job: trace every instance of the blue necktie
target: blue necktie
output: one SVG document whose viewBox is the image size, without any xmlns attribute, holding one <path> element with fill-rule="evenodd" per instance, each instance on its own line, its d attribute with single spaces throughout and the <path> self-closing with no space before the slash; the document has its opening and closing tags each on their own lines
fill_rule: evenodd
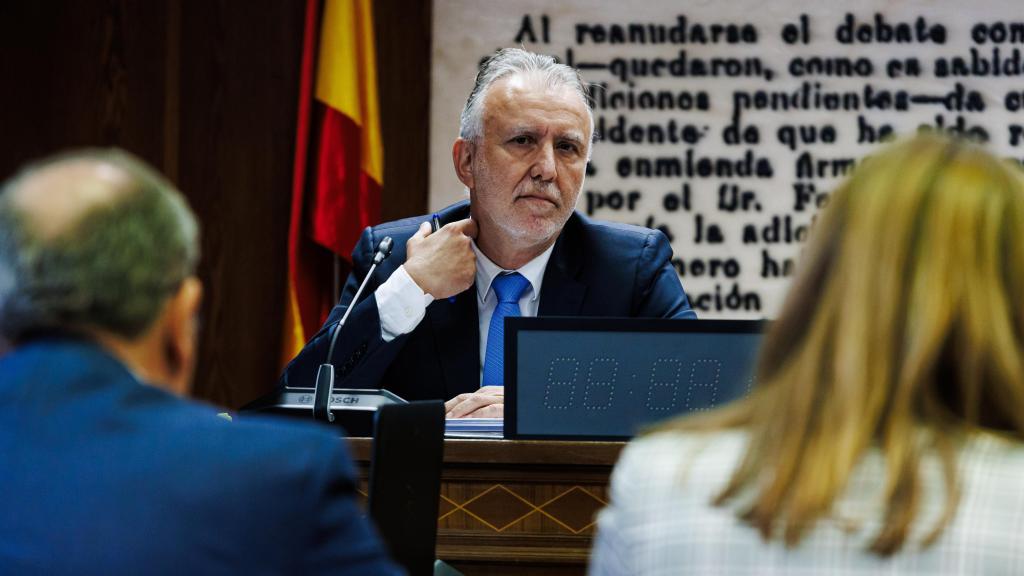
<svg viewBox="0 0 1024 576">
<path fill-rule="evenodd" d="M 490 320 L 483 371 L 482 385 L 503 385 L 504 370 L 503 372 L 504 319 L 509 316 L 521 316 L 521 311 L 517 302 L 530 284 L 528 280 L 518 273 L 498 275 L 492 282 L 492 287 L 498 299 L 498 303 Z"/>
</svg>

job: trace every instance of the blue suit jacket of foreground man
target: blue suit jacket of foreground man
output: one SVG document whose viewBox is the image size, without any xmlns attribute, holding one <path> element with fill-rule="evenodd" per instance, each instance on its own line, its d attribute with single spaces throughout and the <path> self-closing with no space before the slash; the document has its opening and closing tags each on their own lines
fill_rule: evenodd
<svg viewBox="0 0 1024 576">
<path fill-rule="evenodd" d="M 320 331 L 287 367 L 281 383 L 298 387 L 312 387 L 319 364 L 325 362 L 330 339 L 330 327 L 342 317 L 369 268 L 378 243 L 387 235 L 394 240 L 394 252 L 375 272 L 338 338 L 333 359 L 338 372 L 337 388 L 386 388 L 406 399 L 446 399 L 478 389 L 480 369 L 477 294 L 474 286 L 453 298 L 432 301 L 422 322 L 411 332 L 386 343 L 382 340 L 378 309 L 372 292 L 406 260 L 405 243 L 429 217 L 422 215 L 366 229 L 353 253 L 354 267 L 339 302 Z M 672 249 L 662 232 L 629 225 L 595 221 L 575 212 L 569 219 L 556 242 L 544 275 L 539 304 L 539 316 L 566 316 L 695 318 L 671 262 Z M 469 202 L 460 202 L 439 212 L 442 225 L 469 217 Z"/>
<path fill-rule="evenodd" d="M 353 470 L 342 441 L 332 434 L 304 425 L 253 418 L 230 422 L 216 416 L 215 409 L 196 404 L 140 382 L 122 364 L 102 348 L 83 340 L 56 338 L 27 342 L 0 360 L 0 566 L 0 574 L 394 574 L 400 571 L 387 561 L 379 540 L 356 504 Z"/>
</svg>

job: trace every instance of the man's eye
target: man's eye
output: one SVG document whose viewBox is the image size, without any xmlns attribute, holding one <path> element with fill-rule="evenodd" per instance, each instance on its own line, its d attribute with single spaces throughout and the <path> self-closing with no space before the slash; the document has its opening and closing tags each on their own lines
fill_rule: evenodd
<svg viewBox="0 0 1024 576">
<path fill-rule="evenodd" d="M 564 142 L 559 145 L 559 149 L 563 150 L 563 151 L 575 153 L 578 149 L 577 144 L 570 142 Z"/>
<path fill-rule="evenodd" d="M 517 136 L 510 141 L 518 145 L 524 145 L 528 144 L 533 140 L 528 136 L 523 135 Z"/>
</svg>

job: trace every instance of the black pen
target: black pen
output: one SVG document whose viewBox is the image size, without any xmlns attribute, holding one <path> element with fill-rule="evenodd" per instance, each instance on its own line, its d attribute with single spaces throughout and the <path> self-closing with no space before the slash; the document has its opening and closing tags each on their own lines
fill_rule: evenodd
<svg viewBox="0 0 1024 576">
<path fill-rule="evenodd" d="M 441 225 L 440 220 L 438 214 L 434 213 L 431 217 L 431 227 L 432 233 L 436 232 L 440 229 Z M 456 300 L 455 295 L 448 298 L 449 303 L 454 304 Z"/>
</svg>

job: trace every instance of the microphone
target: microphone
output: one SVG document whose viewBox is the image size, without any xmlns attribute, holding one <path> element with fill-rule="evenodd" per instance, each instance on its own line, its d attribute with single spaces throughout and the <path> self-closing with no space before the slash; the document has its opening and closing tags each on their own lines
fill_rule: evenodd
<svg viewBox="0 0 1024 576">
<path fill-rule="evenodd" d="M 325 363 L 320 365 L 316 378 L 314 394 L 313 417 L 317 420 L 332 423 L 335 419 L 330 407 L 330 401 L 334 388 L 334 368 L 331 360 L 340 329 L 344 325 L 377 266 L 390 256 L 393 246 L 393 240 L 389 236 L 382 239 L 377 248 L 371 266 L 354 296 L 341 320 L 331 328 L 332 334 Z"/>
</svg>

